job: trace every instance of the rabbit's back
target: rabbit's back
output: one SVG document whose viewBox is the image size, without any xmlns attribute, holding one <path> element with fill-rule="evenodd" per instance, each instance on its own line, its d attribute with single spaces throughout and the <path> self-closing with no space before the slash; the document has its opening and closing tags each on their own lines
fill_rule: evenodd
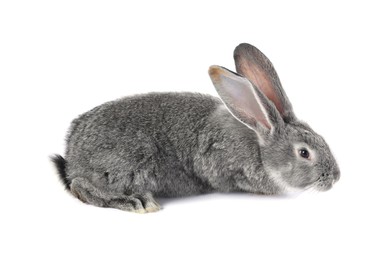
<svg viewBox="0 0 384 260">
<path fill-rule="evenodd" d="M 67 148 L 66 155 L 68 175 L 70 179 L 80 176 L 86 177 L 100 188 L 121 192 L 132 192 L 146 190 L 154 194 L 164 196 L 174 196 L 200 193 L 210 189 L 209 185 L 204 183 L 194 174 L 193 157 L 197 150 L 199 133 L 205 126 L 209 117 L 221 103 L 219 99 L 206 95 L 190 93 L 152 93 L 150 94 L 133 96 L 106 103 L 89 111 L 73 121 L 67 137 Z"/>
</svg>

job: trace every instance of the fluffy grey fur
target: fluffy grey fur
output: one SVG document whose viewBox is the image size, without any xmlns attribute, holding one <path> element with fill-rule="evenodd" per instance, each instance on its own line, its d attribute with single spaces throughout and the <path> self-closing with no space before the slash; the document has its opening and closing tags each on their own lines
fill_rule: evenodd
<svg viewBox="0 0 384 260">
<path fill-rule="evenodd" d="M 53 158 L 63 182 L 72 194 L 84 202 L 102 207 L 110 207 L 142 213 L 160 210 L 160 206 L 153 197 L 175 197 L 214 192 L 242 191 L 263 194 L 276 194 L 283 193 L 291 189 L 305 189 L 313 187 L 319 190 L 328 190 L 339 177 L 338 167 L 325 141 L 307 125 L 297 120 L 272 65 L 260 51 L 248 44 L 240 44 L 235 51 L 235 61 L 238 72 L 246 77 L 217 66 L 212 66 L 209 71 L 213 82 L 222 100 L 207 95 L 190 93 L 153 93 L 129 97 L 106 103 L 83 114 L 73 121 L 67 137 L 67 146 L 64 160 L 60 155 Z M 299 153 L 304 148 L 310 152 L 310 158 L 302 158 Z"/>
</svg>

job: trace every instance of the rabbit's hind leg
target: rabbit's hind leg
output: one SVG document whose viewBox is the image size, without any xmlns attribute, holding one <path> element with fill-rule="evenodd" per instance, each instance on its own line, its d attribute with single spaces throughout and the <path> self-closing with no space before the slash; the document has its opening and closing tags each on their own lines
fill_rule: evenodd
<svg viewBox="0 0 384 260">
<path fill-rule="evenodd" d="M 117 198 L 111 199 L 109 202 L 109 207 L 117 208 L 122 210 L 135 212 L 136 213 L 146 213 L 160 211 L 161 207 L 154 199 L 150 193 L 147 193 L 143 195 L 141 194 L 133 194 L 128 196 L 124 196 Z"/>
<path fill-rule="evenodd" d="M 140 194 L 125 195 L 121 194 L 122 195 L 111 194 L 96 187 L 90 182 L 86 179 L 81 177 L 77 177 L 72 180 L 70 187 L 71 193 L 80 200 L 86 203 L 91 204 L 95 206 L 102 207 L 109 207 L 139 213 L 155 212 L 161 209 L 160 205 L 156 202 L 150 193 Z"/>
</svg>

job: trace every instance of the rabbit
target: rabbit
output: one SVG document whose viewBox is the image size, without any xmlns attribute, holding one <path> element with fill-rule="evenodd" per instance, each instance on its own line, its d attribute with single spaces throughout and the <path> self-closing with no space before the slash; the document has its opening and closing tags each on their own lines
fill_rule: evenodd
<svg viewBox="0 0 384 260">
<path fill-rule="evenodd" d="M 155 212 L 162 208 L 154 198 L 167 197 L 177 197 L 216 192 L 245 192 L 270 195 L 301 191 L 311 188 L 321 191 L 329 190 L 340 177 L 340 172 L 336 161 L 324 139 L 312 130 L 309 125 L 297 119 L 273 66 L 266 56 L 254 46 L 242 42 L 234 51 L 234 56 L 237 73 L 220 66 L 210 66 L 209 75 L 220 98 L 198 93 L 153 93 L 136 95 L 105 103 L 81 115 L 73 121 L 68 132 L 65 159 L 59 155 L 52 156 L 61 180 L 68 191 L 81 201 L 100 207 L 109 207 L 138 213 Z"/>
</svg>

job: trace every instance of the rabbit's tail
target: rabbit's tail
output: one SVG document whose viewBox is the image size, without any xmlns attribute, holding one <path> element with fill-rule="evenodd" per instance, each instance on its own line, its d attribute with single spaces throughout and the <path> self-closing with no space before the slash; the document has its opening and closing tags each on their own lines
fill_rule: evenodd
<svg viewBox="0 0 384 260">
<path fill-rule="evenodd" d="M 57 169 L 61 182 L 64 184 L 66 189 L 69 190 L 70 188 L 71 181 L 69 180 L 67 175 L 66 172 L 66 160 L 60 155 L 54 155 L 50 157 L 52 161 L 55 165 Z"/>
</svg>

